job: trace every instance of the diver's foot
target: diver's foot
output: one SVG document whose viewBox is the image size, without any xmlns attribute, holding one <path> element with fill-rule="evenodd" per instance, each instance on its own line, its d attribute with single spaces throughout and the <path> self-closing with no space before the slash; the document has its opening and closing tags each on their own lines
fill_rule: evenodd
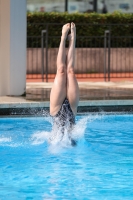
<svg viewBox="0 0 133 200">
<path fill-rule="evenodd" d="M 62 28 L 62 38 L 65 39 L 67 38 L 68 33 L 70 29 L 70 23 L 65 24 Z"/>
<path fill-rule="evenodd" d="M 71 26 L 71 39 L 76 39 L 76 27 L 74 23 L 72 21 Z"/>
</svg>

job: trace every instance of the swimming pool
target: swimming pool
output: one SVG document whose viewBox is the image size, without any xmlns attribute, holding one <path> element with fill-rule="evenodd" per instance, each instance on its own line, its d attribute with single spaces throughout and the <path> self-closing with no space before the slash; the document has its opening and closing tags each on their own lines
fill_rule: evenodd
<svg viewBox="0 0 133 200">
<path fill-rule="evenodd" d="M 129 200 L 133 198 L 133 189 L 132 185 L 133 171 L 133 115 L 123 114 L 118 115 L 114 114 L 92 115 L 85 115 L 77 116 L 77 124 L 74 130 L 74 136 L 78 141 L 76 148 L 65 144 L 51 145 L 47 142 L 52 128 L 50 117 L 16 118 L 1 118 L 0 121 L 0 200 L 10 199 L 8 200 L 27 199 L 25 200 L 33 199 L 37 200 L 48 199 L 88 199 L 100 200 L 105 199 L 111 200 L 114 199 L 127 199 Z"/>
</svg>

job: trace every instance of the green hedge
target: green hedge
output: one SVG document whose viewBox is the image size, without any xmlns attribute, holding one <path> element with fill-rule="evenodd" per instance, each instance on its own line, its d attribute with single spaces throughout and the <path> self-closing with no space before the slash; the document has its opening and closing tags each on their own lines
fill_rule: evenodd
<svg viewBox="0 0 133 200">
<path fill-rule="evenodd" d="M 62 25 L 69 22 L 73 22 L 76 24 L 77 28 L 77 37 L 80 36 L 104 36 L 105 29 L 106 30 L 111 30 L 111 36 L 132 36 L 133 34 L 133 14 L 124 14 L 119 12 L 115 12 L 111 14 L 83 13 L 85 14 L 77 13 L 72 14 L 64 13 L 28 13 L 27 16 L 27 35 L 30 36 L 41 36 L 41 30 L 46 29 L 48 30 L 48 34 L 49 38 L 52 37 L 49 42 L 48 45 L 53 47 L 55 46 L 56 47 L 59 43 L 55 37 L 60 37 L 61 33 Z M 130 42 L 132 43 L 131 39 L 123 39 L 124 42 L 125 40 L 124 46 L 128 46 L 129 41 Z M 82 38 L 79 38 L 80 43 L 80 47 L 82 42 L 82 46 L 85 46 L 85 42 L 86 40 Z M 93 39 L 88 39 L 92 45 L 86 45 L 89 46 L 93 46 L 94 39 L 92 38 Z M 28 46 L 35 46 L 35 44 L 31 44 L 31 42 L 28 42 Z M 97 42 L 101 40 L 102 45 L 103 43 L 102 39 L 98 38 L 100 39 L 95 39 Z M 119 44 L 120 47 L 121 45 L 120 37 L 117 41 Z M 40 44 L 38 41 L 38 46 L 40 46 Z"/>
</svg>

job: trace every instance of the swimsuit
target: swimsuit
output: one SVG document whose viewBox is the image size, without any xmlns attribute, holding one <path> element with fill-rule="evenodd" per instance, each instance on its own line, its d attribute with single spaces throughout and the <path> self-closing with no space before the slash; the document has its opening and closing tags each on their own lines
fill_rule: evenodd
<svg viewBox="0 0 133 200">
<path fill-rule="evenodd" d="M 68 124 L 69 122 L 70 127 L 71 126 L 75 124 L 75 117 L 70 106 L 70 104 L 67 98 L 66 97 L 60 109 L 57 114 L 53 117 L 53 121 L 59 125 L 60 126 L 65 126 L 67 122 Z"/>
<path fill-rule="evenodd" d="M 72 110 L 70 106 L 70 104 L 67 98 L 64 99 L 66 100 L 64 100 L 62 105 L 60 109 L 56 115 L 52 117 L 53 119 L 53 129 L 60 132 L 62 136 L 63 139 L 64 132 L 66 128 L 68 131 L 69 137 L 71 141 L 72 146 L 73 145 L 76 145 L 76 142 L 71 138 L 71 134 L 69 134 L 72 130 L 72 129 L 75 124 L 75 115 L 74 115 Z"/>
</svg>

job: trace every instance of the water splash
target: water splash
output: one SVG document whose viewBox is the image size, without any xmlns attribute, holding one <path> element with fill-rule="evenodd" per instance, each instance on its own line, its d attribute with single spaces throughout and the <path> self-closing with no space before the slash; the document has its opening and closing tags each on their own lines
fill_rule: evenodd
<svg viewBox="0 0 133 200">
<path fill-rule="evenodd" d="M 55 148 L 70 147 L 71 145 L 69 129 L 66 127 L 65 126 L 64 134 L 62 134 L 61 129 L 62 128 L 56 127 L 50 132 L 46 132 L 46 131 L 41 132 L 37 132 L 32 135 L 31 138 L 31 144 L 34 145 L 39 145 L 45 143 L 43 142 L 47 142 L 48 143 L 50 147 Z M 92 122 L 91 121 L 96 119 L 97 117 L 96 115 L 95 117 L 89 116 L 84 116 L 82 119 L 78 120 L 76 125 L 75 125 L 71 134 L 71 137 L 72 139 L 77 141 L 77 142 L 81 139 L 83 139 L 85 132 L 86 127 L 88 122 Z"/>
<path fill-rule="evenodd" d="M 9 136 L 9 138 L 7 137 L 3 137 L 3 135 L 0 139 L 0 143 L 5 143 L 13 141 L 12 140 Z"/>
<path fill-rule="evenodd" d="M 49 136 L 49 132 L 44 131 L 42 132 L 37 132 L 32 135 L 30 139 L 31 143 L 31 145 L 39 145 L 44 143 L 45 141 L 48 142 Z"/>
<path fill-rule="evenodd" d="M 69 129 L 66 126 L 64 133 L 65 134 L 62 134 L 60 129 L 54 129 L 51 131 L 36 131 L 33 133 L 28 133 L 27 135 L 28 130 L 30 132 L 29 129 L 18 127 L 20 128 L 16 133 L 16 130 L 14 135 L 14 131 L 14 127 L 10 127 L 10 129 L 11 131 L 6 132 L 6 131 L 2 134 L 0 136 L 0 146 L 5 146 L 16 147 L 23 146 L 28 148 L 29 147 L 35 145 L 40 145 L 44 143 L 45 143 L 48 145 L 49 149 L 54 149 L 54 152 L 58 151 L 60 149 L 65 148 L 69 148 L 73 147 L 71 145 Z M 73 129 L 71 133 L 71 138 L 79 143 L 80 140 L 83 140 L 87 123 L 89 123 L 100 117 L 99 115 L 94 115 L 96 116 L 91 115 L 88 115 L 84 116 L 75 118 L 77 119 L 76 124 Z M 52 121 L 50 117 L 46 117 L 45 120 L 46 121 L 51 125 L 48 126 L 52 126 Z M 41 122 L 41 126 L 43 126 L 43 122 Z M 24 126 L 23 123 L 19 125 L 22 126 Z"/>
</svg>

